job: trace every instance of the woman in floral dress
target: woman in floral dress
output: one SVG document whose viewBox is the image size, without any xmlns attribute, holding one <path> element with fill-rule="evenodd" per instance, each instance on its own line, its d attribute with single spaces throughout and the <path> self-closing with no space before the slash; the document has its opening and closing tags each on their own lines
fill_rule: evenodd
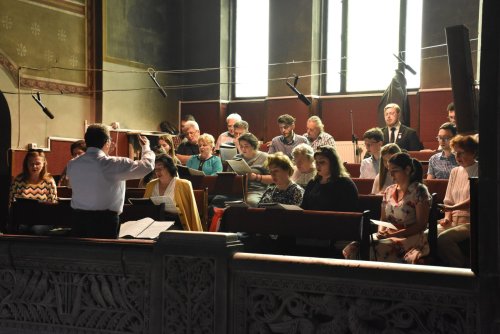
<svg viewBox="0 0 500 334">
<path fill-rule="evenodd" d="M 431 197 L 426 186 L 422 184 L 422 167 L 420 163 L 405 153 L 397 153 L 389 161 L 389 172 L 395 183 L 387 188 L 383 198 L 381 220 L 394 224 L 396 229 L 379 226 L 378 231 L 373 239 L 370 257 L 373 260 L 390 262 L 411 263 L 418 263 L 419 259 L 429 253 L 429 248 L 427 238 L 424 233 L 427 225 L 431 201 Z M 359 247 L 358 243 L 350 243 L 343 251 L 345 258 L 352 259 L 357 257 Z"/>
</svg>

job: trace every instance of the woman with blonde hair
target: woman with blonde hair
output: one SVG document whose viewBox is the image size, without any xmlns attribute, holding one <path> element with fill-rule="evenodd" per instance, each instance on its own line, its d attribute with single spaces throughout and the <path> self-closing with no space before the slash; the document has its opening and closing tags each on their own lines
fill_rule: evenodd
<svg viewBox="0 0 500 334">
<path fill-rule="evenodd" d="M 213 155 L 215 140 L 213 136 L 205 133 L 199 136 L 198 141 L 199 150 L 200 154 L 191 156 L 185 165 L 190 168 L 202 171 L 207 175 L 214 175 L 223 170 L 221 161 L 220 157 Z"/>
<path fill-rule="evenodd" d="M 382 194 L 388 186 L 394 183 L 393 179 L 391 177 L 388 173 L 388 162 L 391 157 L 395 154 L 401 152 L 401 150 L 397 144 L 393 143 L 385 144 L 381 149 L 381 154 L 382 162 L 379 166 L 379 172 L 375 177 L 373 186 L 372 190 L 372 194 Z"/>
<path fill-rule="evenodd" d="M 297 183 L 302 187 L 306 187 L 309 182 L 316 176 L 316 170 L 314 162 L 314 151 L 310 145 L 303 143 L 298 145 L 293 149 L 292 154 L 294 163 L 295 163 L 293 176 L 291 176 L 291 180 Z"/>
</svg>

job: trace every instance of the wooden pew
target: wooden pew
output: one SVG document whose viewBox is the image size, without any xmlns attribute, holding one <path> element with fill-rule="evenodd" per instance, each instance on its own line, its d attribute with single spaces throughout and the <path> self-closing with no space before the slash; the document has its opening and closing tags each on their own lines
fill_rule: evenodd
<svg viewBox="0 0 500 334">
<path fill-rule="evenodd" d="M 383 197 L 382 195 L 363 194 L 359 194 L 358 199 L 359 211 L 362 212 L 369 211 L 369 219 L 380 220 L 381 214 L 381 208 Z"/>
<path fill-rule="evenodd" d="M 219 230 L 221 232 L 244 232 L 249 234 L 276 235 L 287 238 L 307 238 L 319 240 L 336 241 L 344 240 L 349 241 L 360 241 L 360 253 L 361 259 L 369 259 L 369 213 L 321 211 L 303 210 L 302 211 L 273 209 L 229 207 L 225 211 L 222 218 Z M 293 251 L 297 249 L 289 249 L 285 252 Z M 299 255 L 311 255 L 309 253 Z"/>
<path fill-rule="evenodd" d="M 437 203 L 443 203 L 446 194 L 446 190 L 448 185 L 448 180 L 436 179 L 429 180 L 425 179 L 424 183 L 427 187 L 429 191 L 429 193 L 436 193 L 436 199 Z"/>
<path fill-rule="evenodd" d="M 344 166 L 350 174 L 351 178 L 359 178 L 360 176 L 360 164 L 358 163 L 352 163 L 344 162 Z"/>
<path fill-rule="evenodd" d="M 428 162 L 430 157 L 436 153 L 436 151 L 433 151 L 427 150 L 425 151 L 409 151 L 407 152 L 411 157 L 416 159 L 422 162 Z"/>
<path fill-rule="evenodd" d="M 29 226 L 38 225 L 52 225 L 58 227 L 71 227 L 72 215 L 72 211 L 69 200 L 59 201 L 58 203 L 40 202 L 36 200 L 23 199 L 19 199 L 12 203 L 10 219 L 10 223 L 7 230 L 11 233 L 18 233 L 20 224 Z"/>
<path fill-rule="evenodd" d="M 365 195 L 371 194 L 372 189 L 373 187 L 374 179 L 360 178 L 352 178 L 353 181 L 356 185 L 359 194 L 367 194 Z"/>
<path fill-rule="evenodd" d="M 171 217 L 176 215 L 170 215 L 165 212 L 165 206 L 163 202 L 159 205 L 142 205 L 124 204 L 123 210 L 120 216 L 120 223 L 123 223 L 129 221 L 139 220 L 146 217 L 149 217 L 155 220 L 161 221 L 168 220 L 176 220 Z"/>
<path fill-rule="evenodd" d="M 212 198 L 216 195 L 224 195 L 236 198 L 244 199 L 246 197 L 247 189 L 247 179 L 246 175 L 239 175 L 232 173 L 221 173 L 221 174 L 209 176 L 192 175 L 185 179 L 190 180 L 194 189 L 207 189 L 208 191 L 209 198 Z"/>
<path fill-rule="evenodd" d="M 125 203 L 128 203 L 128 199 L 131 198 L 144 198 L 145 188 L 126 188 L 125 193 Z"/>
</svg>

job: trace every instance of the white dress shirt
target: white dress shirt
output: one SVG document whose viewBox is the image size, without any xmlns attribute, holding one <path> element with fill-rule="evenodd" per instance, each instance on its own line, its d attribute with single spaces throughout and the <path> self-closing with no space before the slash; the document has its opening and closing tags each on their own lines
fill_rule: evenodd
<svg viewBox="0 0 500 334">
<path fill-rule="evenodd" d="M 141 160 L 134 161 L 128 158 L 108 156 L 100 149 L 93 147 L 87 149 L 86 153 L 70 161 L 67 167 L 67 174 L 71 184 L 72 190 L 72 196 L 71 207 L 75 209 L 86 210 L 108 210 L 116 212 L 120 214 L 123 209 L 126 185 L 125 180 L 132 179 L 140 179 L 154 169 L 154 163 L 155 155 L 148 144 L 142 147 L 142 155 Z"/>
</svg>

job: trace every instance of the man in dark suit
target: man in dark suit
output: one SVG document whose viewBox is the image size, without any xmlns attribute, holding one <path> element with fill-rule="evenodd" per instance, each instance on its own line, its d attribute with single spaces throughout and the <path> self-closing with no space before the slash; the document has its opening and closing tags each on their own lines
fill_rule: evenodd
<svg viewBox="0 0 500 334">
<path fill-rule="evenodd" d="M 418 151 L 424 148 L 423 147 L 415 130 L 402 124 L 399 119 L 401 110 L 397 104 L 391 103 L 384 108 L 384 117 L 386 125 L 382 130 L 384 134 L 384 145 L 388 143 L 395 143 L 402 149 L 409 151 Z"/>
</svg>

